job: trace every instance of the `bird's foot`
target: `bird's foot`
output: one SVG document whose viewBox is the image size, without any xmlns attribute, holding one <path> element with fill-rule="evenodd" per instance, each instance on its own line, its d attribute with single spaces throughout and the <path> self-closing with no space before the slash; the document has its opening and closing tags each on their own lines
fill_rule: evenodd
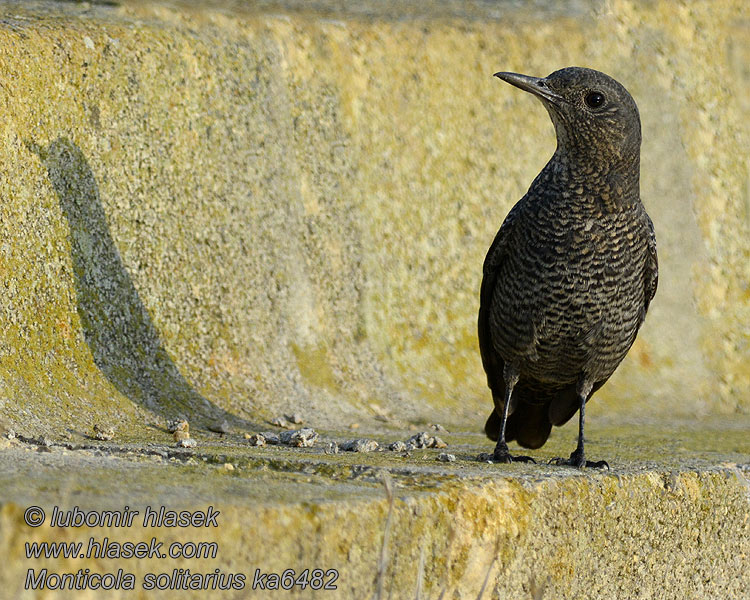
<svg viewBox="0 0 750 600">
<path fill-rule="evenodd" d="M 568 459 L 558 458 L 551 459 L 548 464 L 560 466 L 571 466 L 579 468 L 596 468 L 609 470 L 610 468 L 607 462 L 603 460 L 601 461 L 590 461 L 586 460 L 583 452 L 578 449 L 572 453 Z"/>
<path fill-rule="evenodd" d="M 514 462 L 518 462 L 531 463 L 536 464 L 536 461 L 532 457 L 526 456 L 514 456 L 509 453 L 507 449 L 504 451 L 496 449 L 493 454 L 491 459 L 493 463 L 504 463 L 508 464 Z"/>
</svg>

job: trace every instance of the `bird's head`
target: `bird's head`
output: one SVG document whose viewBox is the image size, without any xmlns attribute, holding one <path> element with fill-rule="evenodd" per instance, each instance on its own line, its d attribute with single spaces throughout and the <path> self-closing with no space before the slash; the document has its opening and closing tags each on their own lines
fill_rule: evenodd
<svg viewBox="0 0 750 600">
<path fill-rule="evenodd" d="M 497 77 L 539 98 L 547 109 L 556 129 L 558 148 L 573 160 L 581 159 L 589 163 L 607 162 L 612 168 L 638 166 L 641 138 L 640 118 L 636 104 L 626 89 L 617 81 L 605 74 L 595 70 L 577 67 L 567 67 L 554 72 L 543 78 L 534 77 L 508 72 L 494 73 Z"/>
</svg>

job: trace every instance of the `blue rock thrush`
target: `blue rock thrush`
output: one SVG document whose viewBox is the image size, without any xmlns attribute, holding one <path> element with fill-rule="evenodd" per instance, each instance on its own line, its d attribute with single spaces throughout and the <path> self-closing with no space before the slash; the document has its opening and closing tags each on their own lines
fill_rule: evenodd
<svg viewBox="0 0 750 600">
<path fill-rule="evenodd" d="M 624 87 L 609 76 L 591 69 L 568 67 L 541 78 L 503 72 L 494 75 L 540 99 L 547 110 L 556 129 L 557 149 L 524 196 L 509 212 L 490 247 L 484 263 L 478 324 L 480 352 L 495 406 L 484 427 L 488 437 L 497 442 L 492 459 L 497 462 L 532 461 L 528 456 L 511 456 L 506 442 L 515 440 L 524 448 L 540 448 L 548 439 L 552 425 L 563 425 L 579 411 L 578 446 L 568 459 L 555 459 L 556 464 L 608 468 L 606 461 L 587 462 L 584 452 L 584 418 L 586 401 L 609 379 L 632 345 L 657 288 L 658 266 L 653 225 L 640 200 L 639 187 L 641 128 L 637 105 Z"/>
</svg>

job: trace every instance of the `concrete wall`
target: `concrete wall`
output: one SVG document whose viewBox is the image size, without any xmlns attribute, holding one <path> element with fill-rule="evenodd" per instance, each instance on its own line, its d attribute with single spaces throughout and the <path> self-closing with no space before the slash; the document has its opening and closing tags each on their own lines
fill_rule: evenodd
<svg viewBox="0 0 750 600">
<path fill-rule="evenodd" d="M 642 198 L 656 225 L 661 272 L 659 290 L 639 339 L 620 370 L 600 393 L 589 414 L 631 419 L 750 412 L 750 70 L 750 27 L 744 0 L 687 3 L 614 1 L 555 11 L 434 3 L 422 8 L 361 2 L 340 13 L 333 3 L 274 5 L 248 13 L 228 3 L 193 9 L 192 4 L 4 4 L 0 32 L 0 187 L 0 408 L 5 422 L 36 431 L 88 425 L 103 416 L 127 422 L 183 413 L 194 418 L 232 416 L 251 425 L 280 412 L 301 410 L 315 426 L 340 426 L 384 413 L 401 422 L 448 420 L 457 427 L 480 428 L 489 403 L 474 333 L 482 260 L 496 229 L 554 149 L 553 128 L 539 103 L 490 76 L 499 69 L 542 75 L 571 64 L 603 69 L 625 84 L 639 103 L 643 124 Z"/>
</svg>

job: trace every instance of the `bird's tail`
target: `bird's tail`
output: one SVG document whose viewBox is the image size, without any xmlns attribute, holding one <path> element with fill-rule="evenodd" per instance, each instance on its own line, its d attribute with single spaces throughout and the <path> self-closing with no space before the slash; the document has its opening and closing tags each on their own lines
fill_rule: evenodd
<svg viewBox="0 0 750 600">
<path fill-rule="evenodd" d="M 506 427 L 506 442 L 515 440 L 523 447 L 533 449 L 541 447 L 549 437 L 552 425 L 548 417 L 548 406 L 544 404 L 534 404 L 519 402 L 512 414 L 508 416 Z M 501 425 L 501 418 L 497 411 L 493 410 L 485 423 L 485 432 L 488 438 L 494 441 L 499 440 Z"/>
<path fill-rule="evenodd" d="M 535 449 L 541 447 L 547 440 L 550 434 L 552 426 L 548 416 L 548 406 L 544 404 L 533 404 L 522 402 L 517 406 L 515 411 L 508 418 L 506 426 L 506 440 L 516 440 L 523 448 Z"/>
</svg>

